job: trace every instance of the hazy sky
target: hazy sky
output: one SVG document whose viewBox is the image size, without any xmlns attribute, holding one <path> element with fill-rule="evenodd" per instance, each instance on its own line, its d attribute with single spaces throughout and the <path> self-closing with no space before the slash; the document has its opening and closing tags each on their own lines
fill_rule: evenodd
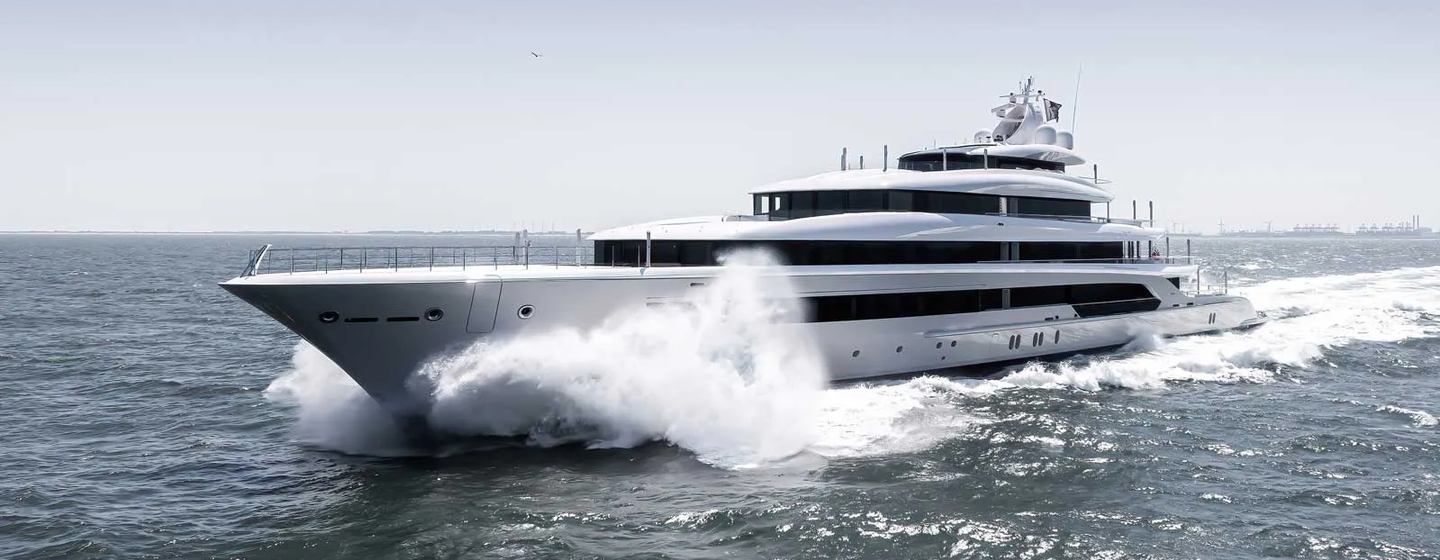
<svg viewBox="0 0 1440 560">
<path fill-rule="evenodd" d="M 1440 226 L 1440 181 L 1432 170 L 1440 126 L 1440 2 L 878 2 L 874 3 L 594 2 L 0 1 L 0 229 L 253 230 L 463 229 L 527 227 L 598 228 L 658 218 L 750 210 L 746 188 L 835 168 L 842 145 L 877 167 L 884 143 L 892 154 L 963 139 L 995 122 L 986 111 L 1027 74 L 1073 111 L 1076 70 L 1083 62 L 1076 149 L 1099 164 L 1120 199 L 1155 199 L 1160 220 L 1213 230 L 1220 219 L 1233 226 L 1397 221 L 1415 213 Z"/>
</svg>

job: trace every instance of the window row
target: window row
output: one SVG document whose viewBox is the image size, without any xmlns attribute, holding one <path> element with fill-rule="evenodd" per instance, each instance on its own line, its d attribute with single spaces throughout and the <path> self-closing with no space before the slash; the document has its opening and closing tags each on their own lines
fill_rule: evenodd
<svg viewBox="0 0 1440 560">
<path fill-rule="evenodd" d="M 1004 309 L 1056 305 L 1072 305 L 1078 316 L 1091 317 L 1156 310 L 1160 303 L 1142 284 L 1079 284 L 1016 288 L 810 297 L 805 299 L 811 322 L 831 322 L 970 313 Z"/>
<path fill-rule="evenodd" d="M 983 154 L 957 154 L 929 152 L 919 154 L 909 155 L 899 158 L 898 167 L 903 170 L 926 171 L 935 171 L 990 168 L 995 169 L 1039 169 L 1064 172 L 1065 164 L 1057 162 L 1048 162 L 1009 156 L 987 156 Z"/>
<path fill-rule="evenodd" d="M 650 266 L 716 266 L 728 252 L 745 249 L 764 249 L 770 251 L 785 264 L 799 266 L 826 265 L 921 264 L 972 263 L 989 261 L 1026 260 L 1119 259 L 1124 257 L 1124 242 L 1030 242 L 1008 243 L 1001 242 L 841 241 L 696 241 L 652 240 L 650 250 Z M 645 266 L 645 241 L 641 240 L 595 241 L 594 263 L 598 265 L 623 266 Z"/>
<path fill-rule="evenodd" d="M 1024 197 L 1006 197 L 968 193 L 909 190 L 858 190 L 796 191 L 753 195 L 753 214 L 768 215 L 772 221 L 849 213 L 876 212 L 918 212 L 979 215 L 1005 212 L 1016 214 L 1087 217 L 1091 215 L 1091 205 L 1088 201 Z"/>
</svg>

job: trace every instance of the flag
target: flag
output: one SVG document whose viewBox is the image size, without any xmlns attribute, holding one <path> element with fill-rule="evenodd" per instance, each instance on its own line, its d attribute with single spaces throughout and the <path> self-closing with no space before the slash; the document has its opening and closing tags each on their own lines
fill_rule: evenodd
<svg viewBox="0 0 1440 560">
<path fill-rule="evenodd" d="M 1047 99 L 1045 101 L 1045 113 L 1047 121 L 1058 121 L 1060 117 L 1060 110 L 1062 105 Z"/>
</svg>

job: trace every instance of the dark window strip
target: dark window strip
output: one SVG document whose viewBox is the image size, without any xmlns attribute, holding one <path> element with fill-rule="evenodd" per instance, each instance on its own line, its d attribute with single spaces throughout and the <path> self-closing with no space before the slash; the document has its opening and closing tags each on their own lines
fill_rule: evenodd
<svg viewBox="0 0 1440 560">
<path fill-rule="evenodd" d="M 970 313 L 1006 308 L 1002 289 L 970 290 L 804 297 L 809 322 L 831 322 Z M 1081 284 L 1070 285 L 1010 288 L 1010 308 L 1019 308 L 1052 305 L 1072 305 L 1081 317 L 1088 317 L 1156 310 L 1159 303 L 1142 284 Z"/>
<path fill-rule="evenodd" d="M 651 240 L 651 266 L 716 266 L 727 252 L 756 248 L 770 250 L 785 264 L 798 266 L 892 264 L 949 264 L 1007 260 L 1119 259 L 1124 256 L 1123 242 L 1094 242 L 1082 243 L 1060 242 L 1019 242 L 1018 258 L 1012 258 L 1003 242 L 842 241 L 780 241 L 758 242 L 734 241 L 697 241 Z M 623 266 L 643 266 L 645 262 L 645 241 L 641 240 L 595 241 L 594 263 L 598 265 Z"/>
</svg>

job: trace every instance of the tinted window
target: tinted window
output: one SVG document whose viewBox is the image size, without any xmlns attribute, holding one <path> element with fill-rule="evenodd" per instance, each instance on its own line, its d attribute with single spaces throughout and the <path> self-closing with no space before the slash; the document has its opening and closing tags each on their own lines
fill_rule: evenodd
<svg viewBox="0 0 1440 560">
<path fill-rule="evenodd" d="M 846 211 L 846 191 L 818 191 L 816 194 L 816 215 L 823 215 L 840 214 Z"/>
<path fill-rule="evenodd" d="M 790 216 L 790 211 L 789 192 L 770 195 L 770 215 L 772 219 L 788 219 Z"/>
<path fill-rule="evenodd" d="M 885 208 L 885 191 L 873 190 L 855 190 L 848 192 L 847 206 L 850 211 L 857 212 L 864 212 L 883 211 Z"/>
<path fill-rule="evenodd" d="M 893 211 L 907 211 L 958 214 L 982 214 L 999 212 L 1001 208 L 1001 197 L 983 194 L 909 190 L 851 190 L 847 191 L 799 191 L 769 195 L 757 195 L 754 205 L 756 215 L 767 214 L 773 219 L 786 219 L 854 212 Z M 1011 213 L 1048 216 L 1066 216 L 1089 217 L 1091 204 L 1084 201 L 1017 197 L 1009 210 Z"/>
<path fill-rule="evenodd" d="M 815 216 L 816 205 L 815 200 L 816 199 L 815 192 L 793 192 L 788 194 L 790 195 L 790 211 L 789 216 L 792 218 L 800 218 Z"/>
<path fill-rule="evenodd" d="M 1091 216 L 1091 204 L 1086 201 L 1020 197 L 1016 199 L 1016 209 L 1013 213 L 1050 216 Z"/>
<path fill-rule="evenodd" d="M 996 169 L 1037 169 L 1063 172 L 1065 165 L 1061 163 L 1041 161 L 1014 157 L 993 155 L 986 157 L 982 151 L 962 154 L 952 153 L 943 153 L 937 152 L 909 155 L 899 158 L 898 165 L 900 169 L 920 171 L 932 171 L 968 169 L 977 169 L 985 167 Z"/>
<path fill-rule="evenodd" d="M 966 313 L 1002 309 L 1002 289 L 986 289 L 982 290 L 969 290 L 827 296 L 804 298 L 812 322 L 831 322 Z M 1104 294 L 1117 297 L 1149 292 L 1140 284 L 1105 284 L 1101 285 L 1067 285 L 1011 288 L 1011 307 L 1072 304 L 1079 315 L 1084 317 L 1153 310 L 1158 308 L 1159 300 L 1147 296 L 1139 299 L 1101 300 L 1087 303 L 1074 301 L 1072 296 L 1077 293 Z"/>
<path fill-rule="evenodd" d="M 729 251 L 752 247 L 769 249 L 788 265 L 854 265 L 975 263 L 1001 260 L 1005 244 L 1000 242 L 894 241 L 771 241 L 765 242 L 686 240 L 653 240 L 651 246 L 651 266 L 713 266 L 721 263 L 721 257 Z M 616 241 L 595 241 L 595 264 L 619 266 L 644 266 L 645 240 L 620 240 Z M 1045 244 L 1022 243 L 1022 255 L 1027 249 L 1032 257 L 1038 251 L 1084 253 L 1086 245 L 1120 245 L 1107 243 Z"/>
<path fill-rule="evenodd" d="M 914 207 L 914 199 L 912 191 L 887 191 L 887 209 L 891 211 L 913 211 Z"/>
</svg>

